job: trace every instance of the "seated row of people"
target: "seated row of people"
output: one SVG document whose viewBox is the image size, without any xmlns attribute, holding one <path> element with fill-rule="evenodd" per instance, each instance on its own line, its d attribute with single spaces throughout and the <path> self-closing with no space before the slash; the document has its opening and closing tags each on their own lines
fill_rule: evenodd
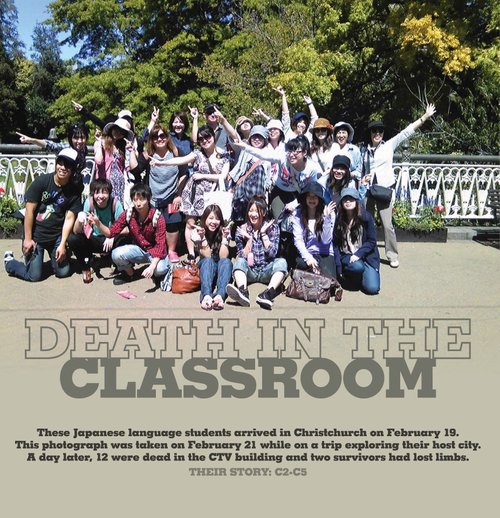
<svg viewBox="0 0 500 518">
<path fill-rule="evenodd" d="M 334 201 L 325 202 L 324 189 L 317 181 L 306 182 L 297 200 L 297 206 L 290 218 L 297 258 L 286 255 L 280 245 L 280 224 L 273 219 L 265 196 L 253 196 L 248 202 L 244 215 L 245 221 L 235 230 L 236 259 L 233 266 L 230 259 L 229 243 L 231 238 L 230 226 L 223 218 L 219 205 L 204 206 L 199 224 L 194 223 L 191 230 L 191 241 L 199 258 L 201 285 L 201 306 L 205 309 L 222 309 L 227 295 L 243 306 L 249 306 L 248 284 L 254 282 L 267 283 L 267 287 L 256 299 L 262 307 L 271 308 L 289 268 L 308 269 L 333 278 L 337 277 L 368 293 L 378 293 L 380 284 L 378 256 L 373 219 L 363 210 L 358 190 L 345 188 L 340 195 L 337 222 Z M 22 245 L 25 262 L 17 261 L 10 250 L 4 256 L 5 269 L 9 274 L 30 281 L 39 281 L 42 277 L 43 253 L 48 250 L 56 276 L 65 277 L 71 274 L 67 244 L 74 253 L 81 268 L 84 282 L 91 282 L 92 253 L 109 253 L 119 272 L 113 282 L 118 285 L 130 282 L 140 275 L 160 283 L 170 267 L 167 251 L 167 225 L 161 210 L 154 208 L 151 187 L 141 182 L 131 187 L 132 206 L 125 210 L 119 200 L 112 196 L 110 181 L 97 179 L 91 183 L 91 195 L 81 208 L 79 188 L 70 181 L 76 169 L 77 158 L 75 150 L 65 149 L 58 154 L 55 173 L 37 177 L 26 193 L 25 235 Z M 148 265 L 140 272 L 133 267 L 140 264 Z"/>
</svg>

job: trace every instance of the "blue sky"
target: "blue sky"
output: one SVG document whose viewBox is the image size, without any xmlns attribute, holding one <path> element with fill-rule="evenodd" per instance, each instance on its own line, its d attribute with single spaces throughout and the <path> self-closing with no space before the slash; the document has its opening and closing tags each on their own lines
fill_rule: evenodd
<svg viewBox="0 0 500 518">
<path fill-rule="evenodd" d="M 20 39 L 24 42 L 26 49 L 26 54 L 29 58 L 31 54 L 30 49 L 32 42 L 31 36 L 36 23 L 42 22 L 50 17 L 49 16 L 47 5 L 51 2 L 47 0 L 14 0 L 18 13 L 18 30 Z M 63 47 L 61 50 L 63 59 L 68 59 L 73 56 L 76 50 L 72 47 Z"/>
</svg>

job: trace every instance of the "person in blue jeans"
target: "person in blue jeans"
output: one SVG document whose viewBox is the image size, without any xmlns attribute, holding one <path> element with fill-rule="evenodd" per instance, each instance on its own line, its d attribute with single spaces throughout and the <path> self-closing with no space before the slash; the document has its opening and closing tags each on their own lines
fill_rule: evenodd
<svg viewBox="0 0 500 518">
<path fill-rule="evenodd" d="M 223 216 L 221 208 L 216 203 L 206 207 L 201 217 L 201 226 L 195 225 L 192 231 L 191 238 L 200 256 L 198 264 L 200 270 L 201 292 L 200 299 L 202 310 L 222 310 L 227 295 L 226 287 L 231 278 L 232 272 L 232 265 L 229 255 L 228 240 L 230 231 L 229 227 L 223 227 Z M 214 294 L 214 283 L 215 285 L 215 297 Z"/>
<path fill-rule="evenodd" d="M 58 155 L 56 159 L 55 172 L 38 176 L 30 186 L 25 195 L 24 237 L 22 243 L 22 251 L 24 258 L 24 262 L 16 260 L 12 251 L 6 251 L 4 255 L 4 265 L 8 274 L 31 282 L 36 282 L 42 280 L 44 251 L 49 253 L 54 274 L 59 278 L 67 277 L 71 274 L 67 242 L 73 228 L 77 214 L 81 211 L 81 187 L 72 181 L 73 175 L 77 172 L 78 152 L 72 148 L 64 148 Z"/>
<path fill-rule="evenodd" d="M 363 208 L 358 190 L 351 188 L 346 188 L 341 191 L 335 229 L 335 240 L 339 250 L 342 269 L 343 285 L 353 289 L 359 289 L 363 292 L 370 295 L 378 294 L 380 290 L 380 258 L 377 246 L 375 223 L 372 216 Z"/>
<path fill-rule="evenodd" d="M 271 309 L 275 298 L 279 293 L 284 279 L 288 271 L 287 261 L 283 258 L 277 257 L 280 235 L 279 226 L 272 220 L 266 220 L 268 207 L 265 198 L 261 196 L 255 196 L 248 202 L 247 213 L 247 221 L 236 230 L 235 240 L 238 256 L 233 268 L 234 283 L 226 287 L 229 297 L 244 307 L 250 307 L 250 302 L 248 288 L 248 284 L 257 282 L 267 284 L 267 288 L 257 296 L 256 301 L 263 309 Z"/>
</svg>

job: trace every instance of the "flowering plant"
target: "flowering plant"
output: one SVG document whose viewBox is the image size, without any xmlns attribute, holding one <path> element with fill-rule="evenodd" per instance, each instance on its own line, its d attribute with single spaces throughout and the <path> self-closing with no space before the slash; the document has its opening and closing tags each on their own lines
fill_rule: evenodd
<svg viewBox="0 0 500 518">
<path fill-rule="evenodd" d="M 410 230 L 420 232 L 432 232 L 441 229 L 445 227 L 445 223 L 443 219 L 443 214 L 445 213 L 445 209 L 442 205 L 426 202 L 418 208 L 415 216 L 412 215 L 410 200 L 397 199 L 394 204 L 393 209 L 393 223 L 395 227 L 404 230 Z"/>
</svg>

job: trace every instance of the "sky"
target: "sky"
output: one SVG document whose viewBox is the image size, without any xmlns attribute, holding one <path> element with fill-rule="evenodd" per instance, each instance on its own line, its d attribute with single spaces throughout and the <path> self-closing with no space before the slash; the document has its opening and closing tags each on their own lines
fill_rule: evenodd
<svg viewBox="0 0 500 518">
<path fill-rule="evenodd" d="M 30 57 L 31 53 L 30 48 L 32 44 L 32 34 L 36 24 L 49 18 L 49 14 L 47 6 L 50 2 L 49 0 L 14 0 L 18 13 L 18 31 L 20 39 L 24 42 L 26 49 L 26 56 Z M 61 48 L 61 57 L 64 59 L 70 59 L 75 53 L 75 48 L 66 46 Z"/>
</svg>

